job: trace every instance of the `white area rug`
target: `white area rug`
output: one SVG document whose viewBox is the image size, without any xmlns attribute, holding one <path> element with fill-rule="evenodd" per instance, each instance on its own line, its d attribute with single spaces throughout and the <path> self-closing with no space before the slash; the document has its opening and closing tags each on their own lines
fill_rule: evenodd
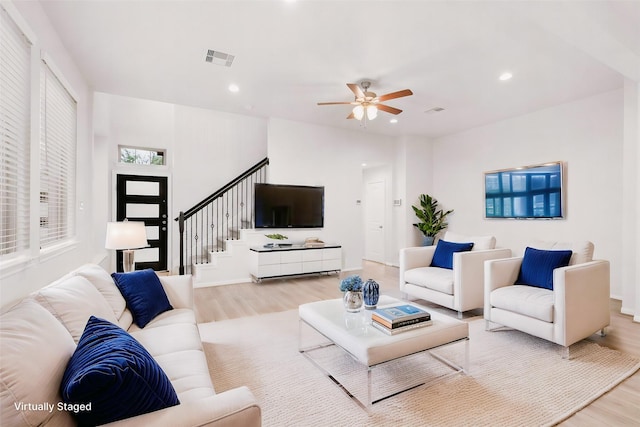
<svg viewBox="0 0 640 427">
<path fill-rule="evenodd" d="M 562 360 L 559 346 L 517 331 L 485 332 L 482 319 L 470 321 L 470 375 L 453 374 L 427 387 L 419 387 L 375 404 L 368 412 L 359 407 L 328 378 L 298 351 L 298 335 L 299 327 L 297 309 L 279 313 L 201 324 L 200 329 L 214 385 L 218 392 L 245 385 L 255 394 L 262 408 L 263 426 L 447 426 L 539 426 L 556 424 L 579 410 L 640 369 L 640 362 L 631 356 L 585 341 L 571 347 L 571 360 Z M 391 373 L 410 372 L 422 376 L 432 363 L 430 358 L 423 354 L 381 373 L 374 389 L 387 388 Z M 333 355 L 325 354 L 321 357 L 341 371 L 354 364 L 341 353 L 333 351 Z M 437 350 L 440 355 L 461 361 L 464 343 L 459 343 Z M 365 379 L 362 366 L 353 378 Z M 433 373 L 443 366 L 434 365 Z"/>
</svg>

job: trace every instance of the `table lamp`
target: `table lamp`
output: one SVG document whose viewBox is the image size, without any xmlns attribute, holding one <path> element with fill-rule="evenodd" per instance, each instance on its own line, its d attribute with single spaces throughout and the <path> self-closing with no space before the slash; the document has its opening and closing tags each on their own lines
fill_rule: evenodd
<svg viewBox="0 0 640 427">
<path fill-rule="evenodd" d="M 130 272 L 134 270 L 134 249 L 140 248 L 148 246 L 145 226 L 144 222 L 138 221 L 129 221 L 126 219 L 121 222 L 107 222 L 105 249 L 122 250 L 123 254 L 123 268 L 124 272 Z"/>
</svg>

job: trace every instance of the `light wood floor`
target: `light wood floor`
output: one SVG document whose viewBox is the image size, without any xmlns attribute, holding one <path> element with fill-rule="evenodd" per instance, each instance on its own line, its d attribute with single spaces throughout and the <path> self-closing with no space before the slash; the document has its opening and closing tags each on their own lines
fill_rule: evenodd
<svg viewBox="0 0 640 427">
<path fill-rule="evenodd" d="M 246 283 L 195 289 L 195 303 L 198 322 L 209 322 L 294 309 L 303 303 L 341 297 L 338 287 L 339 277 L 344 277 L 350 274 L 360 274 L 364 279 L 372 278 L 379 283 L 384 294 L 399 297 L 398 280 L 398 269 L 371 262 L 363 262 L 363 271 L 343 272 L 339 274 L 301 277 L 264 281 L 260 284 Z M 637 373 L 609 392 L 561 424 L 565 427 L 627 426 L 640 425 L 640 372 Z M 640 358 L 640 324 L 633 322 L 630 316 L 620 314 L 621 301 L 611 300 L 611 324 L 605 337 L 594 335 L 588 339 L 600 344 Z M 479 311 L 465 313 L 464 319 L 469 320 L 483 314 Z M 457 313 L 450 311 L 451 316 L 455 317 Z M 419 301 L 428 306 L 432 304 L 423 301 Z"/>
</svg>

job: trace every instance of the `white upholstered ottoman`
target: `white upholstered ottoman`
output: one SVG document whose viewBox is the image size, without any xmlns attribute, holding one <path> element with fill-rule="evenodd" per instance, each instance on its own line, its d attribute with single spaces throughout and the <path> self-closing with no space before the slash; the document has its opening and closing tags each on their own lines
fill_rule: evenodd
<svg viewBox="0 0 640 427">
<path fill-rule="evenodd" d="M 421 352 L 427 351 L 463 340 L 465 341 L 464 360 L 463 366 L 458 366 L 433 354 L 431 355 L 446 363 L 457 372 L 464 372 L 468 367 L 468 323 L 431 311 L 432 325 L 409 330 L 395 335 L 388 335 L 371 326 L 368 314 L 364 311 L 355 315 L 346 313 L 341 298 L 304 304 L 299 306 L 300 328 L 300 352 L 328 375 L 362 406 L 367 406 L 397 394 L 398 392 L 373 401 L 371 394 L 371 371 L 375 366 Z M 308 325 L 327 339 L 332 344 L 338 346 L 367 368 L 368 389 L 366 402 L 362 402 L 348 391 L 325 369 L 316 363 L 308 353 L 327 345 L 320 345 L 307 348 L 302 348 L 302 327 Z M 408 302 L 382 295 L 378 307 L 407 303 Z M 417 387 L 413 385 L 406 390 Z"/>
</svg>

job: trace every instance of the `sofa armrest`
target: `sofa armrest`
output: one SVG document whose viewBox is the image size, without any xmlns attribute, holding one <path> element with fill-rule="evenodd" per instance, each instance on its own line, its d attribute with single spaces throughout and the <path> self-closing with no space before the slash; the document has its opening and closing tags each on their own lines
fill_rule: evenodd
<svg viewBox="0 0 640 427">
<path fill-rule="evenodd" d="M 518 277 L 523 258 L 521 257 L 511 257 L 513 258 L 498 259 L 485 261 L 484 272 L 484 315 L 485 319 L 490 320 L 490 314 L 491 308 L 490 299 L 490 295 L 492 291 L 501 287 L 513 285 L 516 281 Z"/>
<path fill-rule="evenodd" d="M 453 294 L 456 301 L 454 305 L 462 311 L 482 306 L 484 291 L 484 265 L 485 261 L 497 259 L 504 259 L 512 256 L 511 249 L 505 248 L 495 249 L 454 253 L 453 258 L 454 290 Z"/>
<path fill-rule="evenodd" d="M 578 264 L 566 267 L 555 269 L 553 278 L 554 288 L 555 307 L 554 320 L 558 326 L 558 330 L 564 332 L 564 337 L 557 337 L 561 345 L 568 346 L 605 327 L 610 324 L 610 265 L 608 261 L 602 260 L 595 260 L 590 262 Z"/>
<path fill-rule="evenodd" d="M 400 289 L 402 290 L 405 283 L 404 276 L 404 272 L 411 269 L 421 267 L 426 267 L 430 265 L 434 254 L 436 246 L 424 246 L 420 247 L 410 247 L 401 249 L 399 256 L 399 281 Z"/>
<path fill-rule="evenodd" d="M 229 427 L 233 426 L 244 427 L 261 427 L 261 410 L 254 396 L 248 388 L 243 386 L 198 400 L 184 403 L 172 407 L 107 424 L 107 426 L 114 427 L 164 426 L 170 427 L 185 426 L 183 427 L 200 426 Z"/>
<path fill-rule="evenodd" d="M 193 309 L 194 304 L 193 301 L 193 290 L 192 275 L 173 275 L 171 276 L 159 276 L 160 281 L 171 304 L 175 308 L 184 308 Z"/>
</svg>

